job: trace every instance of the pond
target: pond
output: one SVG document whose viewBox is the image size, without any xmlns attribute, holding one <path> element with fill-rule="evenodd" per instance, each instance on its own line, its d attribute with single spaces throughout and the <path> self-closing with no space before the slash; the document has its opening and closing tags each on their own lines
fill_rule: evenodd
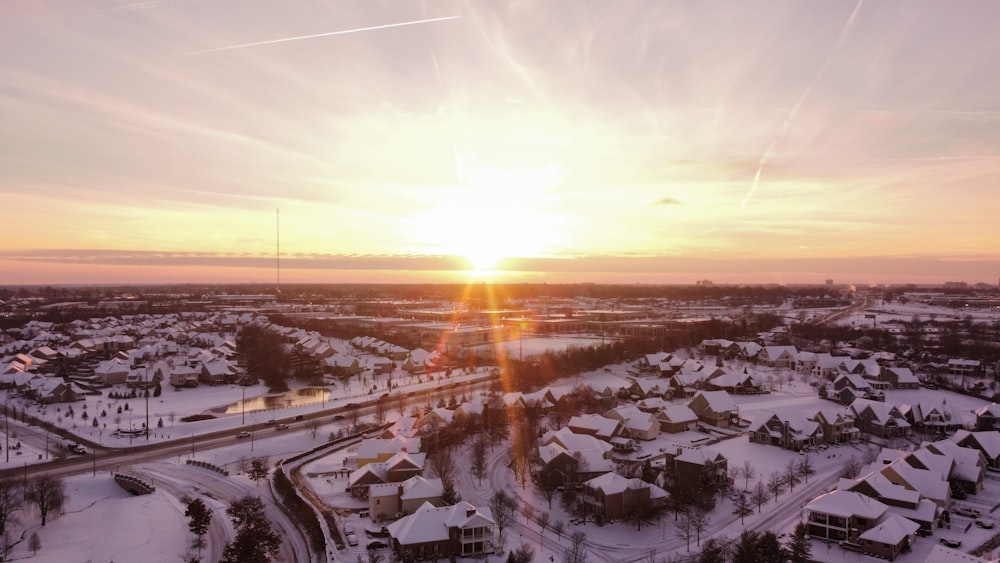
<svg viewBox="0 0 1000 563">
<path fill-rule="evenodd" d="M 322 402 L 330 400 L 330 389 L 315 387 L 308 387 L 280 394 L 260 396 L 239 401 L 223 408 L 223 412 L 227 414 L 286 408 Z"/>
</svg>

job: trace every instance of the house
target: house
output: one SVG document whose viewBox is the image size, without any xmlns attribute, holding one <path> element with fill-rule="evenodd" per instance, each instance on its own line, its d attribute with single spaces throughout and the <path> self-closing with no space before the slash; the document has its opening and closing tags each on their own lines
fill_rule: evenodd
<svg viewBox="0 0 1000 563">
<path fill-rule="evenodd" d="M 949 439 L 944 439 L 936 442 L 924 444 L 922 448 L 913 453 L 918 455 L 922 449 L 926 450 L 928 455 L 934 454 L 946 458 L 950 458 L 953 462 L 946 477 L 951 485 L 952 492 L 961 491 L 967 494 L 979 494 L 984 488 L 988 463 L 984 453 L 976 448 L 964 447 Z"/>
<path fill-rule="evenodd" d="M 738 408 L 732 397 L 725 391 L 698 391 L 687 406 L 697 415 L 700 420 L 708 424 L 722 428 L 726 428 L 738 422 L 739 418 Z"/>
<path fill-rule="evenodd" d="M 388 520 L 394 520 L 414 512 L 426 502 L 436 506 L 440 505 L 443 492 L 442 479 L 426 479 L 418 474 L 402 482 L 374 484 L 369 487 L 369 515 L 373 523 L 382 522 Z"/>
<path fill-rule="evenodd" d="M 427 502 L 411 514 L 386 526 L 395 556 L 405 561 L 445 558 L 451 556 L 473 557 L 493 553 L 497 538 L 495 531 L 496 525 L 489 507 L 477 507 L 463 500 L 455 505 L 438 508 Z"/>
<path fill-rule="evenodd" d="M 885 367 L 882 371 L 881 379 L 891 384 L 893 388 L 900 389 L 917 389 L 919 385 L 919 380 L 908 367 Z"/>
<path fill-rule="evenodd" d="M 913 426 L 941 434 L 958 429 L 963 425 L 961 413 L 943 400 L 937 401 L 920 401 L 907 408 L 902 408 L 901 411 L 908 422 Z"/>
<path fill-rule="evenodd" d="M 119 358 L 101 361 L 94 371 L 95 375 L 102 385 L 110 386 L 124 384 L 130 369 L 128 362 Z"/>
<path fill-rule="evenodd" d="M 986 465 L 991 469 L 1000 470 L 1000 432 L 994 431 L 980 431 L 972 432 L 965 430 L 958 430 L 949 438 L 960 446 L 968 448 L 973 448 L 979 451 L 983 454 Z"/>
<path fill-rule="evenodd" d="M 848 373 L 842 373 L 833 381 L 833 388 L 838 395 L 841 390 L 848 388 L 855 391 L 854 395 L 873 400 L 884 400 L 884 394 L 874 389 L 869 382 L 859 375 Z"/>
<path fill-rule="evenodd" d="M 672 461 L 674 477 L 678 484 L 700 490 L 704 478 L 709 478 L 718 483 L 728 481 L 728 460 L 715 449 L 707 447 L 678 450 Z"/>
<path fill-rule="evenodd" d="M 837 489 L 814 498 L 805 506 L 806 520 L 809 536 L 823 540 L 844 541 L 860 546 L 860 535 L 875 526 L 887 511 L 887 505 L 875 499 L 856 492 Z"/>
<path fill-rule="evenodd" d="M 405 438 L 400 436 L 389 439 L 374 438 L 362 440 L 358 448 L 357 459 L 358 467 L 360 468 L 369 463 L 386 461 L 395 455 L 401 452 L 420 452 L 420 437 Z"/>
<path fill-rule="evenodd" d="M 623 426 L 622 421 L 609 418 L 596 414 L 585 414 L 581 415 L 573 416 L 566 426 L 574 433 L 593 436 L 599 439 L 610 442 L 611 439 L 619 435 Z"/>
<path fill-rule="evenodd" d="M 765 365 L 781 369 L 791 368 L 794 367 L 795 360 L 798 353 L 797 349 L 793 346 L 764 346 L 757 356 L 758 362 Z"/>
<path fill-rule="evenodd" d="M 916 540 L 916 535 L 921 526 L 913 521 L 889 511 L 877 524 L 859 535 L 859 540 L 863 552 L 870 555 L 892 561 L 909 548 Z"/>
<path fill-rule="evenodd" d="M 790 416 L 780 416 L 776 413 L 769 413 L 765 412 L 758 415 L 748 428 L 750 441 L 798 451 L 804 448 L 816 446 L 823 441 L 823 431 L 819 423 L 811 420 Z"/>
<path fill-rule="evenodd" d="M 887 439 L 908 436 L 910 429 L 910 424 L 906 421 L 904 416 L 896 406 L 877 401 L 858 398 L 849 405 L 850 414 L 854 419 L 855 426 L 863 433 Z"/>
<path fill-rule="evenodd" d="M 628 438 L 647 441 L 656 439 L 660 431 L 660 424 L 655 414 L 640 411 L 636 406 L 623 406 L 611 410 L 604 414 L 606 418 L 622 421 L 622 425 L 619 435 Z"/>
<path fill-rule="evenodd" d="M 32 380 L 33 387 L 32 392 L 35 396 L 38 402 L 45 404 L 75 402 L 73 401 L 83 400 L 84 390 L 75 384 L 67 382 L 60 378 L 40 378 Z"/>
<path fill-rule="evenodd" d="M 346 489 L 353 497 L 364 499 L 369 497 L 369 488 L 374 485 L 385 483 L 399 483 L 422 473 L 424 463 L 426 458 L 426 454 L 420 453 L 410 453 L 402 451 L 383 462 L 371 462 L 359 467 L 348 476 L 348 483 Z"/>
<path fill-rule="evenodd" d="M 809 419 L 818 422 L 823 432 L 823 441 L 828 444 L 834 445 L 858 440 L 860 430 L 854 426 L 854 421 L 847 409 L 821 408 L 813 415 Z"/>
<path fill-rule="evenodd" d="M 339 353 L 336 353 L 323 359 L 322 364 L 329 374 L 336 377 L 346 377 L 356 375 L 362 371 L 362 367 L 358 359 L 355 357 Z"/>
<path fill-rule="evenodd" d="M 582 491 L 578 497 L 584 513 L 603 521 L 623 519 L 630 511 L 649 509 L 665 505 L 668 494 L 661 488 L 636 478 L 626 478 L 616 473 L 611 472 L 584 482 Z"/>
<path fill-rule="evenodd" d="M 726 370 L 722 373 L 709 378 L 705 383 L 705 388 L 709 390 L 722 390 L 732 394 L 740 395 L 753 394 L 759 394 L 763 392 L 763 382 L 755 375 L 749 373 L 745 367 L 743 372 L 737 372 Z"/>
<path fill-rule="evenodd" d="M 923 498 L 919 491 L 912 490 L 892 482 L 878 470 L 874 470 L 859 479 L 841 479 L 838 488 L 863 494 L 887 505 L 889 511 L 904 517 L 918 524 L 921 529 L 929 534 L 938 527 L 944 510 L 931 500 Z"/>
<path fill-rule="evenodd" d="M 981 431 L 1000 430 L 1000 404 L 994 403 L 990 403 L 979 408 L 975 411 L 976 421 L 976 430 Z"/>
<path fill-rule="evenodd" d="M 694 430 L 697 424 L 698 417 L 687 405 L 681 404 L 672 404 L 664 407 L 661 411 L 656 414 L 662 432 L 675 433 L 690 430 Z"/>
<path fill-rule="evenodd" d="M 170 373 L 168 379 L 170 384 L 175 387 L 197 387 L 199 383 L 200 372 L 193 367 L 183 364 L 170 367 Z"/>
<path fill-rule="evenodd" d="M 235 379 L 236 373 L 229 361 L 224 359 L 216 359 L 205 363 L 201 367 L 199 375 L 199 382 L 209 385 L 221 385 L 226 383 Z"/>
<path fill-rule="evenodd" d="M 982 371 L 981 361 L 977 360 L 956 358 L 953 358 L 948 360 L 947 367 L 949 375 L 970 376 L 974 376 L 981 375 Z"/>
</svg>

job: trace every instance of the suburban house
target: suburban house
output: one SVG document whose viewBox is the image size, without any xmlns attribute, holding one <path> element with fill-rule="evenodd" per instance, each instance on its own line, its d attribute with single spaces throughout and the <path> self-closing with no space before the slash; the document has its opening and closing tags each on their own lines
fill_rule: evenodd
<svg viewBox="0 0 1000 563">
<path fill-rule="evenodd" d="M 920 525 L 898 514 L 888 511 L 883 518 L 873 527 L 860 534 L 859 539 L 863 552 L 872 556 L 892 561 L 907 550 L 915 541 Z"/>
<path fill-rule="evenodd" d="M 700 420 L 708 424 L 722 428 L 726 428 L 738 422 L 739 418 L 738 408 L 732 397 L 725 391 L 698 391 L 687 406 L 697 415 Z"/>
<path fill-rule="evenodd" d="M 440 504 L 443 491 L 441 479 L 426 479 L 418 474 L 404 481 L 395 483 L 374 484 L 370 486 L 368 495 L 369 505 L 369 516 L 373 522 L 382 522 L 388 520 L 394 520 L 414 512 L 426 502 L 436 506 Z"/>
<path fill-rule="evenodd" d="M 406 438 L 401 436 L 387 439 L 379 438 L 365 439 L 360 443 L 357 453 L 357 459 L 358 469 L 369 463 L 386 461 L 400 452 L 419 452 L 421 448 L 421 442 L 419 437 Z"/>
<path fill-rule="evenodd" d="M 960 446 L 967 448 L 973 448 L 979 451 L 983 454 L 985 462 L 990 469 L 1000 470 L 1000 432 L 992 431 L 980 431 L 972 432 L 965 430 L 958 430 L 949 438 Z"/>
<path fill-rule="evenodd" d="M 949 375 L 970 376 L 974 376 L 981 375 L 982 369 L 981 362 L 978 360 L 955 358 L 953 358 L 948 360 L 947 367 Z"/>
<path fill-rule="evenodd" d="M 692 448 L 677 451 L 672 460 L 673 471 L 676 482 L 696 489 L 700 487 L 703 478 L 707 476 L 720 483 L 728 480 L 728 460 L 722 454 L 710 447 Z M 669 455 L 666 462 L 670 464 Z"/>
<path fill-rule="evenodd" d="M 721 373 L 710 378 L 705 382 L 705 388 L 709 390 L 722 390 L 732 394 L 740 395 L 753 394 L 758 394 L 763 392 L 763 383 L 755 374 L 749 374 L 745 367 L 743 372 L 725 370 Z"/>
<path fill-rule="evenodd" d="M 1000 404 L 994 403 L 990 403 L 979 408 L 975 411 L 976 419 L 976 430 L 981 431 L 1000 430 Z"/>
<path fill-rule="evenodd" d="M 610 442 L 611 439 L 619 435 L 623 425 L 621 421 L 609 418 L 596 414 L 585 414 L 583 415 L 573 416 L 566 426 L 574 433 L 593 436 L 599 439 Z"/>
<path fill-rule="evenodd" d="M 859 398 L 852 402 L 849 407 L 851 415 L 854 417 L 855 425 L 860 432 L 887 439 L 907 436 L 910 431 L 910 425 L 898 407 L 882 402 Z"/>
<path fill-rule="evenodd" d="M 613 472 L 583 482 L 583 490 L 578 497 L 585 513 L 605 521 L 622 519 L 629 511 L 646 509 L 665 505 L 668 494 L 661 488 L 636 478 L 626 478 Z"/>
<path fill-rule="evenodd" d="M 908 367 L 885 367 L 882 371 L 880 379 L 891 384 L 893 388 L 900 389 L 917 389 L 919 385 L 919 380 Z"/>
<path fill-rule="evenodd" d="M 541 483 L 553 486 L 560 486 L 576 484 L 614 470 L 614 465 L 611 459 L 607 456 L 607 450 L 594 449 L 574 450 L 569 450 L 556 441 L 538 446 L 538 460 L 540 464 L 539 475 Z"/>
<path fill-rule="evenodd" d="M 368 463 L 351 472 L 348 478 L 347 490 L 352 496 L 363 499 L 369 497 L 369 486 L 385 483 L 398 483 L 422 473 L 424 463 L 426 458 L 426 454 L 420 453 L 410 453 L 402 451 L 383 462 L 374 462 Z"/>
<path fill-rule="evenodd" d="M 764 346 L 757 356 L 758 363 L 777 368 L 790 368 L 794 367 L 795 360 L 798 353 L 797 349 L 793 346 L 782 346 Z"/>
<path fill-rule="evenodd" d="M 888 506 L 878 500 L 857 492 L 837 489 L 814 498 L 805 508 L 809 536 L 823 540 L 844 541 L 860 546 L 860 534 L 874 527 L 887 511 Z"/>
<path fill-rule="evenodd" d="M 660 430 L 660 424 L 655 414 L 640 411 L 636 406 L 622 406 L 611 410 L 604 414 L 606 418 L 618 420 L 622 422 L 622 427 L 620 431 L 620 436 L 638 440 L 652 440 L 658 437 Z"/>
<path fill-rule="evenodd" d="M 854 426 L 854 421 L 847 410 L 842 408 L 821 408 L 809 419 L 818 422 L 823 432 L 823 441 L 828 444 L 832 445 L 856 441 L 860 433 L 859 429 Z"/>
<path fill-rule="evenodd" d="M 496 525 L 489 507 L 477 507 L 463 500 L 455 505 L 438 508 L 427 502 L 412 514 L 403 517 L 387 526 L 392 548 L 398 558 L 405 561 L 445 558 L 451 556 L 473 557 L 492 553 L 497 537 L 494 530 Z"/>
<path fill-rule="evenodd" d="M 679 404 L 672 404 L 666 406 L 656 414 L 662 432 L 675 433 L 690 430 L 694 430 L 697 424 L 698 417 L 687 405 Z"/>
<path fill-rule="evenodd" d="M 939 402 L 931 402 L 921 401 L 912 405 L 907 409 L 900 409 L 911 426 L 923 429 L 927 431 L 934 431 L 940 434 L 960 428 L 963 424 L 961 413 L 943 400 Z"/>
<path fill-rule="evenodd" d="M 912 490 L 892 482 L 882 473 L 876 470 L 858 479 L 841 479 L 838 488 L 849 491 L 860 493 L 884 503 L 890 511 L 909 519 L 917 524 L 925 532 L 930 533 L 938 527 L 944 510 L 931 500 L 923 498 L 919 491 Z"/>
<path fill-rule="evenodd" d="M 816 446 L 823 441 L 823 431 L 820 424 L 814 421 L 791 416 L 783 417 L 776 413 L 769 413 L 765 412 L 758 415 L 748 428 L 750 441 L 798 451 L 804 448 Z"/>
</svg>

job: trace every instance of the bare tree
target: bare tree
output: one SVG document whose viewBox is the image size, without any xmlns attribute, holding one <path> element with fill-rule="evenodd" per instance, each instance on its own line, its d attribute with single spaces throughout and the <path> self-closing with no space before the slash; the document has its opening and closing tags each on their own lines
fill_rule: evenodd
<svg viewBox="0 0 1000 563">
<path fill-rule="evenodd" d="M 863 461 L 864 465 L 869 465 L 877 461 L 881 453 L 881 448 L 873 445 L 869 445 L 863 452 Z"/>
<path fill-rule="evenodd" d="M 266 459 L 260 458 L 256 458 L 251 461 L 249 470 L 246 475 L 257 484 L 259 485 L 259 481 L 262 480 L 267 479 L 269 471 L 268 463 Z"/>
<path fill-rule="evenodd" d="M 733 504 L 733 513 L 739 516 L 743 525 L 745 516 L 753 514 L 752 505 L 752 500 L 749 491 L 738 491 L 732 496 Z"/>
<path fill-rule="evenodd" d="M 432 475 L 444 480 L 453 480 L 456 472 L 456 465 L 450 448 L 439 448 L 427 457 L 429 468 Z"/>
<path fill-rule="evenodd" d="M 861 462 L 856 456 L 852 455 L 845 460 L 841 470 L 840 475 L 842 478 L 853 479 L 857 477 L 861 469 Z"/>
<path fill-rule="evenodd" d="M 751 490 L 750 495 L 751 501 L 758 506 L 758 513 L 760 513 L 763 505 L 767 503 L 770 499 L 770 494 L 766 485 L 762 481 L 758 481 L 753 489 Z"/>
<path fill-rule="evenodd" d="M 690 515 L 690 511 L 685 510 L 677 521 L 676 528 L 676 534 L 679 539 L 685 540 L 687 552 L 690 553 L 690 539 L 694 538 L 695 534 Z"/>
<path fill-rule="evenodd" d="M 750 460 L 745 460 L 743 464 L 741 469 L 741 473 L 745 481 L 745 487 L 743 488 L 749 489 L 749 481 L 756 477 L 757 473 L 755 468 Z"/>
<path fill-rule="evenodd" d="M 472 452 L 470 469 L 472 473 L 478 480 L 481 485 L 487 469 L 486 456 L 487 446 L 483 437 L 481 435 L 474 439 L 472 446 Z M 551 506 L 551 499 L 550 502 L 550 508 Z"/>
<path fill-rule="evenodd" d="M 348 429 L 350 433 L 354 433 L 357 429 L 360 416 L 357 408 L 353 407 L 348 407 L 345 413 L 345 418 L 348 423 Z"/>
<path fill-rule="evenodd" d="M 387 400 L 379 399 L 374 402 L 374 416 L 376 424 L 382 425 L 385 421 L 387 410 Z"/>
<path fill-rule="evenodd" d="M 561 540 L 561 535 L 565 529 L 565 522 L 562 520 L 557 520 L 551 526 L 552 530 L 556 533 L 558 538 Z"/>
<path fill-rule="evenodd" d="M 48 514 L 52 512 L 57 512 L 61 510 L 66 500 L 64 481 L 60 479 L 48 476 L 42 476 L 29 481 L 26 487 L 24 495 L 25 500 L 35 505 L 40 513 L 42 526 L 46 526 Z"/>
<path fill-rule="evenodd" d="M 782 478 L 785 483 L 789 486 L 790 491 L 794 491 L 794 486 L 800 482 L 800 476 L 797 469 L 797 466 L 794 459 L 790 459 L 784 471 Z"/>
<path fill-rule="evenodd" d="M 23 499 L 20 490 L 20 486 L 14 480 L 8 479 L 0 480 L 0 537 L 4 536 L 8 531 L 8 525 L 17 524 L 17 519 L 12 515 L 23 508 Z"/>
<path fill-rule="evenodd" d="M 310 418 L 305 425 L 310 432 L 312 439 L 315 439 L 322 425 L 322 424 L 319 418 Z"/>
<path fill-rule="evenodd" d="M 524 489 L 526 484 L 527 478 L 530 472 L 530 461 L 526 455 L 522 455 L 517 453 L 514 448 L 511 448 L 510 453 L 510 459 L 509 466 L 514 474 L 515 477 Z"/>
<path fill-rule="evenodd" d="M 496 491 L 488 503 L 498 530 L 498 541 L 502 546 L 502 535 L 505 528 L 512 523 L 517 506 L 517 501 L 502 491 Z"/>
<path fill-rule="evenodd" d="M 808 483 L 808 478 L 817 472 L 812 464 L 810 456 L 804 456 L 800 463 L 798 464 L 797 471 L 800 476 Z"/>
<path fill-rule="evenodd" d="M 31 551 L 33 557 L 41 548 L 41 541 L 37 533 L 38 532 L 33 531 L 29 537 L 28 543 L 28 547 Z"/>
<path fill-rule="evenodd" d="M 776 501 L 780 495 L 784 490 L 784 480 L 780 472 L 772 472 L 766 485 L 768 490 Z"/>
<path fill-rule="evenodd" d="M 694 507 L 689 513 L 689 519 L 692 529 L 695 533 L 697 541 L 696 545 L 700 546 L 700 539 L 702 534 L 709 526 L 711 522 L 707 510 L 701 507 Z"/>
<path fill-rule="evenodd" d="M 544 541 L 544 532 L 546 528 L 550 522 L 550 516 L 549 512 L 544 511 L 539 514 L 538 518 L 538 522 L 540 527 L 540 536 Z"/>
<path fill-rule="evenodd" d="M 581 531 L 574 531 L 570 538 L 571 544 L 564 553 L 563 560 L 564 563 L 586 563 L 587 559 L 587 553 L 584 547 L 586 539 L 586 534 Z"/>
</svg>

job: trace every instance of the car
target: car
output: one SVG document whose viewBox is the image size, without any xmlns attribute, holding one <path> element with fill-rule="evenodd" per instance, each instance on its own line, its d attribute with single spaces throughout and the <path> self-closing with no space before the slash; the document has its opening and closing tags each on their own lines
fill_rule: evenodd
<svg viewBox="0 0 1000 563">
<path fill-rule="evenodd" d="M 351 533 L 346 534 L 346 539 L 347 543 L 351 546 L 356 546 L 358 545 L 358 541 L 357 537 L 355 533 L 351 532 Z"/>
<path fill-rule="evenodd" d="M 343 415 L 339 414 L 332 416 L 332 420 L 337 421 L 343 420 L 345 418 Z"/>
<path fill-rule="evenodd" d="M 355 529 L 354 525 L 347 523 L 346 522 L 343 526 L 343 530 L 345 534 L 351 534 L 355 533 Z"/>
<path fill-rule="evenodd" d="M 995 523 L 991 520 L 979 518 L 975 520 L 975 524 L 979 527 L 985 529 L 992 529 L 995 527 Z"/>
<path fill-rule="evenodd" d="M 355 402 L 350 402 L 344 405 L 344 407 L 348 409 L 351 409 L 360 407 L 360 404 Z"/>
<path fill-rule="evenodd" d="M 85 447 L 79 444 L 74 444 L 69 447 L 69 449 L 72 453 L 80 455 L 84 455 L 88 453 Z"/>
<path fill-rule="evenodd" d="M 276 430 L 280 431 L 281 430 L 287 430 L 289 427 L 290 426 L 286 423 L 281 423 L 283 424 L 279 424 L 276 426 Z"/>
<path fill-rule="evenodd" d="M 379 541 L 373 541 L 368 543 L 367 549 L 371 550 L 375 550 L 379 549 L 388 548 L 389 546 L 387 543 Z"/>
<path fill-rule="evenodd" d="M 940 543 L 948 547 L 955 548 L 960 547 L 962 544 L 961 540 L 949 538 L 944 538 L 944 537 L 940 539 Z"/>
<path fill-rule="evenodd" d="M 236 438 L 242 439 L 243 438 L 247 438 L 251 436 L 251 433 L 248 431 L 242 431 L 236 434 Z"/>
<path fill-rule="evenodd" d="M 970 517 L 977 517 L 981 514 L 979 510 L 971 507 L 966 506 L 962 506 L 955 509 L 954 512 L 957 514 Z"/>
</svg>

